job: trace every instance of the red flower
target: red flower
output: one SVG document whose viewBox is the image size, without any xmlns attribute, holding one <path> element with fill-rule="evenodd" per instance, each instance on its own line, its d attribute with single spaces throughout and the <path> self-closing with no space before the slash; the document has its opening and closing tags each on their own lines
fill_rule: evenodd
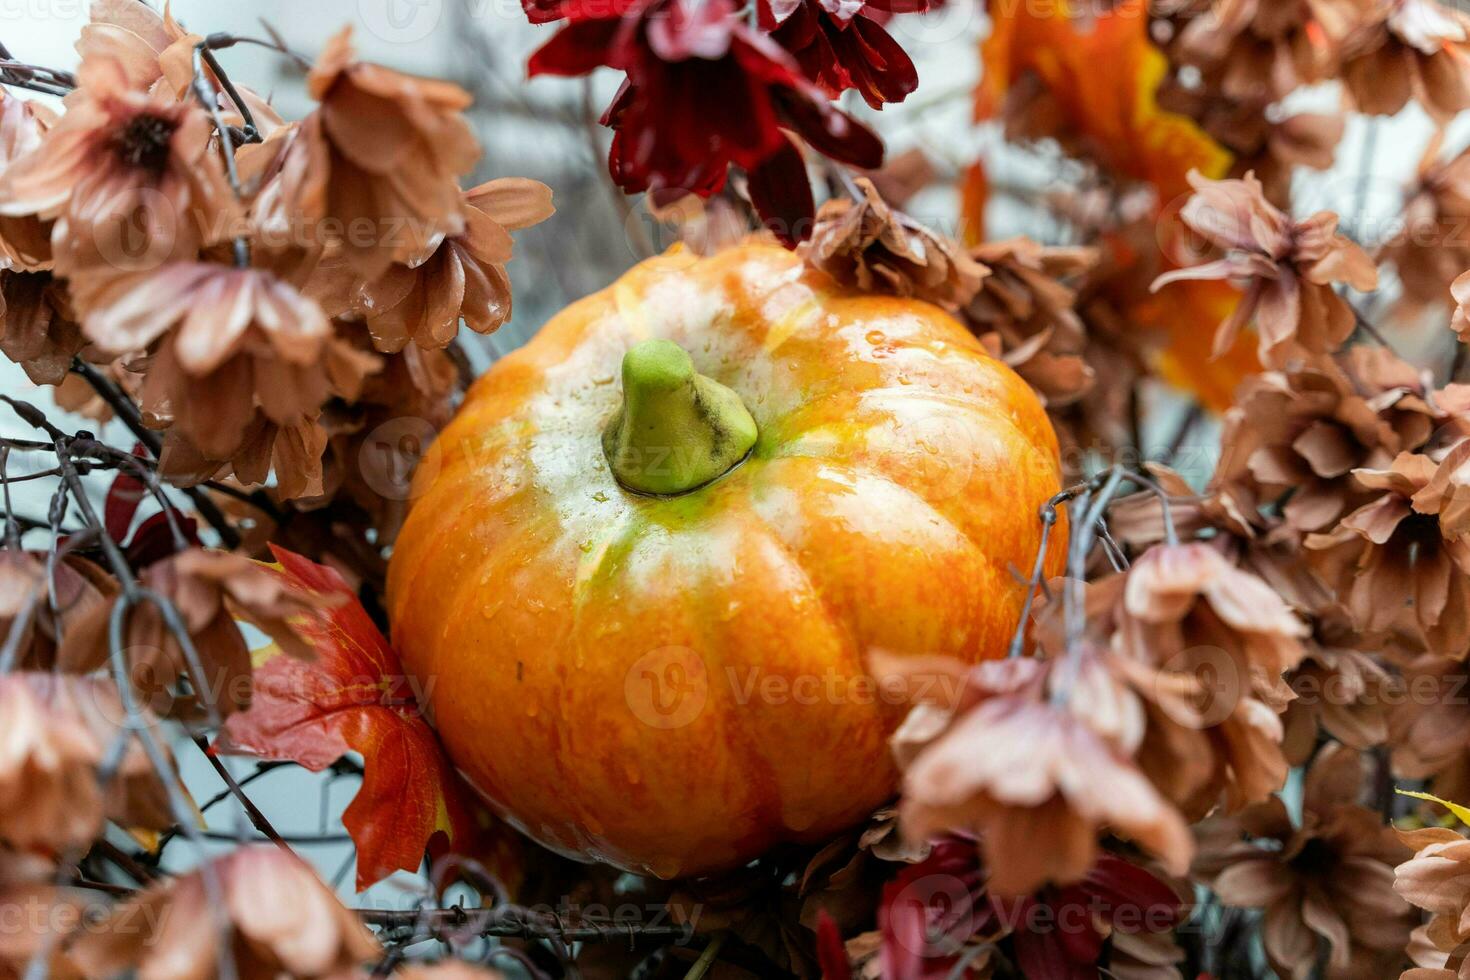
<svg viewBox="0 0 1470 980">
<path fill-rule="evenodd" d="M 932 5 L 928 0 L 759 0 L 759 26 L 796 57 L 806 75 L 834 99 L 847 88 L 856 89 L 872 108 L 903 101 L 918 85 L 917 69 L 903 48 L 884 29 L 880 19 L 890 14 L 925 11 Z"/>
<path fill-rule="evenodd" d="M 1081 882 L 1065 886 L 1049 886 L 1021 899 L 1002 899 L 987 892 L 987 877 L 975 841 L 949 837 L 936 843 L 929 858 L 905 868 L 885 886 L 880 910 L 882 975 L 893 980 L 936 980 L 953 976 L 958 963 L 980 964 L 981 947 L 998 944 L 1025 977 L 1035 980 L 1093 980 L 1110 939 L 1113 944 L 1112 956 L 1126 955 L 1119 945 L 1149 935 L 1164 937 L 1182 922 L 1185 910 L 1177 891 L 1153 874 L 1110 854 L 1103 854 Z"/>
<path fill-rule="evenodd" d="M 625 71 L 628 77 L 602 120 L 615 131 L 608 167 L 617 183 L 627 192 L 649 191 L 659 203 L 690 192 L 707 197 L 723 188 L 731 163 L 748 172 L 750 198 L 771 229 L 789 245 L 810 235 L 814 204 L 801 153 L 783 130 L 793 131 L 826 156 L 866 169 L 882 164 L 882 143 L 875 134 L 836 108 L 802 74 L 797 61 L 767 37 L 749 29 L 731 0 L 711 0 L 699 6 L 688 0 L 619 0 L 590 4 L 582 0 L 522 0 L 532 21 L 567 20 L 568 24 L 530 58 L 529 74 L 582 75 L 601 65 Z"/>
</svg>

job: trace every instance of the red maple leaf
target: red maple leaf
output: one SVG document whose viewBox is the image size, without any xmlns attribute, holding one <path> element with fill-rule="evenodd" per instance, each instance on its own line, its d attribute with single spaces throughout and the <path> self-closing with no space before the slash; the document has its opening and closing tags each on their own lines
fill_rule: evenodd
<svg viewBox="0 0 1470 980">
<path fill-rule="evenodd" d="M 357 887 L 360 891 L 400 869 L 417 872 L 427 849 L 436 856 L 449 850 L 480 857 L 486 848 L 496 850 L 498 859 L 484 862 L 504 877 L 509 831 L 485 832 L 484 814 L 447 759 L 434 731 L 423 717 L 413 680 L 406 676 L 399 657 L 339 572 L 272 544 L 276 572 L 296 590 L 337 600 L 290 625 L 318 654 L 313 662 L 271 653 L 254 667 L 252 708 L 229 718 L 220 745 L 222 751 L 296 763 L 319 772 L 352 750 L 364 760 L 364 781 L 342 820 L 357 849 Z"/>
</svg>

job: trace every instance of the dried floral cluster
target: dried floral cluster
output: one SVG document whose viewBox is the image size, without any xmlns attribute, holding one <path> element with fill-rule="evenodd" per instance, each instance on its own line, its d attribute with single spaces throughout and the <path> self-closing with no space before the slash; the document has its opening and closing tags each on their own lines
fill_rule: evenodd
<svg viewBox="0 0 1470 980">
<path fill-rule="evenodd" d="M 912 695 L 892 742 L 900 793 L 865 824 L 820 846 L 781 848 L 726 876 L 668 883 L 574 865 L 492 819 L 446 758 L 383 622 L 381 568 L 409 505 L 366 442 L 379 426 L 408 418 L 442 426 L 467 381 L 460 326 L 490 334 L 510 318 L 512 234 L 551 215 L 550 190 L 521 177 L 462 186 L 480 158 L 464 89 L 358 61 L 344 31 L 309 64 L 273 41 L 192 32 L 138 0 L 95 0 L 74 74 L 0 57 L 0 350 L 66 407 L 119 418 L 138 440 L 129 450 L 58 428 L 32 403 L 0 396 L 25 433 L 0 438 L 0 906 L 37 911 L 16 930 L 0 921 L 0 977 L 495 976 L 473 960 L 514 959 L 519 976 L 897 978 L 1470 978 L 1470 576 L 1470 242 L 1470 149 L 1446 155 L 1447 123 L 1470 106 L 1470 19 L 1434 0 L 1122 0 L 1112 3 L 991 3 L 975 119 L 1020 149 L 1055 143 L 1076 180 L 1037 191 L 991 185 L 985 160 L 952 174 L 911 151 L 883 164 L 883 142 L 855 113 L 905 100 L 919 76 L 887 24 L 931 8 L 926 1 L 524 0 L 525 16 L 555 32 L 530 58 L 529 73 L 580 77 L 605 66 L 626 76 L 601 121 L 611 132 L 607 176 L 701 252 L 759 233 L 798 249 L 813 277 L 942 307 L 1034 388 L 1056 425 L 1071 483 L 1037 516 L 1045 529 L 1009 659 L 979 664 L 869 651 L 867 670 Z M 1438 127 L 1404 196 L 1402 234 L 1366 242 L 1359 217 L 1295 206 L 1292 174 L 1333 163 L 1348 114 L 1389 116 L 1414 102 Z M 396 873 L 418 878 L 415 909 L 350 909 L 252 800 L 247 785 L 285 764 L 361 783 L 342 820 L 361 890 Z M 295 122 L 228 78 L 224 50 L 298 62 L 315 109 Z M 987 236 L 986 203 L 998 193 L 1018 197 L 1053 234 Z M 904 212 L 915 193 L 960 190 L 954 236 Z M 1342 114 L 1287 112 L 1287 97 L 1319 82 L 1341 87 Z M 44 478 L 55 486 L 44 520 L 13 512 L 11 484 Z M 214 798 L 184 780 L 173 754 L 198 750 L 225 787 Z M 1410 316 L 1437 331 L 1423 364 L 1399 353 Z M 1166 390 L 1187 403 L 1177 426 L 1156 409 Z M 210 828 L 227 800 L 243 815 L 231 834 Z M 448 903 L 450 885 L 474 890 L 480 909 Z M 1047 548 L 1064 549 L 1064 576 L 1047 579 Z M 107 497 L 91 501 L 84 476 L 110 476 Z M 170 849 L 181 839 L 199 852 L 180 872 Z M 580 910 L 637 905 L 633 920 Z M 227 754 L 258 760 L 238 777 Z M 12 476 L 18 456 L 46 463 Z M 1219 417 L 1218 447 L 1199 422 Z"/>
</svg>

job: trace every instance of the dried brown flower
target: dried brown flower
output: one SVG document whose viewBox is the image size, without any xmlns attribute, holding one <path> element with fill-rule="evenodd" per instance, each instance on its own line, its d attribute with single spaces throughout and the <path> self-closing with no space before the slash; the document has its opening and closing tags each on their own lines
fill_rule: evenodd
<svg viewBox="0 0 1470 980">
<path fill-rule="evenodd" d="M 83 63 L 77 95 L 61 119 L 46 131 L 36 147 L 9 165 L 0 176 L 0 214 L 55 219 L 52 235 L 57 270 L 70 275 L 82 269 L 151 269 L 168 260 L 192 259 L 204 245 L 220 240 L 230 227 L 237 208 L 218 152 L 211 142 L 212 124 L 206 112 L 195 103 L 147 95 L 131 88 L 119 63 L 105 59 Z"/>
<path fill-rule="evenodd" d="M 46 557 L 13 548 L 0 549 L 0 643 L 14 643 L 14 665 L 27 669 L 50 670 L 55 664 L 59 642 L 97 607 L 109 604 L 119 587 L 114 579 L 91 561 L 78 555 L 67 555 L 55 563 L 48 587 Z"/>
<path fill-rule="evenodd" d="M 1390 707 L 1395 689 L 1393 676 L 1373 657 L 1349 644 L 1359 639 L 1352 631 L 1341 625 L 1324 638 L 1309 641 L 1302 663 L 1287 679 L 1296 697 L 1286 709 L 1283 720 L 1285 732 L 1283 743 L 1288 760 L 1293 766 L 1305 763 L 1315 749 L 1321 731 L 1346 746 L 1361 752 L 1383 744 L 1388 739 Z"/>
<path fill-rule="evenodd" d="M 140 585 L 174 602 L 206 676 L 196 679 L 190 670 L 185 653 L 155 604 L 143 603 L 130 610 L 124 641 L 134 687 L 157 713 L 200 717 L 211 703 L 221 715 L 248 708 L 251 698 L 251 653 L 235 621 L 237 617 L 248 620 L 269 635 L 284 652 L 302 659 L 314 659 L 313 650 L 289 627 L 290 618 L 313 611 L 312 597 L 289 590 L 280 577 L 243 555 L 192 547 L 147 566 L 140 574 Z M 108 663 L 108 629 L 113 603 L 96 603 L 68 630 L 57 659 L 60 670 L 85 674 Z M 171 689 L 180 676 L 189 676 L 195 688 L 187 699 L 177 700 Z"/>
<path fill-rule="evenodd" d="M 1461 472 L 1470 458 L 1470 440 L 1463 440 L 1448 451 L 1438 463 L 1429 455 L 1401 452 L 1387 469 L 1361 469 L 1352 471 L 1357 483 L 1375 497 L 1345 517 L 1328 533 L 1309 535 L 1305 540 L 1309 559 L 1323 580 L 1335 589 L 1357 629 L 1373 634 L 1390 634 L 1394 643 L 1408 650 L 1422 650 L 1463 659 L 1470 644 L 1470 520 L 1463 484 L 1470 472 Z"/>
<path fill-rule="evenodd" d="M 997 895 L 1026 896 L 1049 882 L 1068 883 L 1081 879 L 1098 859 L 1098 833 L 1112 830 L 1160 858 L 1175 873 L 1182 873 L 1193 851 L 1185 821 L 1130 761 L 1116 739 L 1128 737 L 1115 728 L 1099 732 L 1096 713 L 1064 703 L 1087 685 L 1073 678 L 1062 680 L 1068 670 L 1031 659 L 981 664 L 969 674 L 967 688 L 948 723 L 906 764 L 899 818 L 906 838 L 920 841 L 944 830 L 962 828 L 979 834 L 990 872 L 989 886 Z M 1062 684 L 1066 694 L 1044 699 L 1049 682 Z"/>
<path fill-rule="evenodd" d="M 1087 332 L 1075 309 L 1078 294 L 1063 281 L 1082 275 L 1096 264 L 1097 254 L 1094 249 L 1044 246 L 1024 237 L 975 246 L 970 255 L 991 271 L 962 312 L 963 319 L 996 356 L 1004 360 L 1034 387 L 1050 408 L 1072 404 L 1092 387 L 1097 373 L 1086 360 Z"/>
<path fill-rule="evenodd" d="M 1421 157 L 1414 180 L 1406 191 L 1402 229 L 1381 248 L 1380 260 L 1394 264 L 1401 281 L 1404 301 L 1414 308 L 1441 307 L 1450 302 L 1450 286 L 1470 265 L 1470 191 L 1470 150 L 1463 151 L 1448 161 L 1440 159 L 1444 133 L 1441 129 L 1432 138 Z"/>
<path fill-rule="evenodd" d="M 1324 210 L 1297 222 L 1267 201 L 1260 183 L 1251 173 L 1238 180 L 1211 181 L 1192 172 L 1189 180 L 1196 191 L 1179 214 L 1184 224 L 1227 253 L 1223 259 L 1165 273 L 1154 280 L 1153 289 L 1186 279 L 1239 279 L 1247 282 L 1246 295 L 1215 335 L 1215 354 L 1229 350 L 1242 327 L 1254 318 L 1260 338 L 1259 354 L 1264 363 L 1278 365 L 1293 353 L 1332 353 L 1351 335 L 1357 320 L 1349 304 L 1333 290 L 1333 283 L 1344 283 L 1359 291 L 1377 288 L 1377 267 L 1360 246 L 1337 232 L 1337 216 Z"/>
<path fill-rule="evenodd" d="M 219 890 L 217 905 L 203 868 L 163 882 L 116 906 L 110 917 L 86 931 L 73 946 L 73 957 L 90 976 L 110 976 L 134 970 L 142 980 L 177 980 L 214 975 L 218 955 L 232 955 L 241 977 L 295 976 L 307 979 L 346 975 L 382 951 L 374 937 L 302 860 L 284 849 L 263 845 L 243 848 L 213 861 L 210 867 Z M 230 947 L 220 950 L 222 923 Z"/>
<path fill-rule="evenodd" d="M 511 286 L 505 267 L 512 255 L 511 231 L 537 224 L 552 215 L 551 190 L 539 182 L 523 178 L 500 178 L 480 185 L 464 193 L 463 207 L 464 231 L 446 236 L 432 254 L 419 265 L 393 264 L 382 277 L 364 284 L 357 299 L 357 313 L 365 319 L 377 350 L 395 353 L 411 341 L 424 349 L 443 348 L 457 335 L 460 318 L 477 333 L 488 334 L 499 328 L 511 315 Z"/>
<path fill-rule="evenodd" d="M 1470 53 L 1466 53 L 1470 35 L 1470 22 L 1464 15 L 1434 0 L 1370 0 L 1361 19 L 1343 41 L 1341 70 L 1342 81 L 1360 113 L 1393 116 L 1413 97 L 1431 116 L 1445 121 L 1470 105 Z"/>
<path fill-rule="evenodd" d="M 44 132 L 54 121 L 54 116 L 47 110 L 34 103 L 25 101 L 8 92 L 0 92 L 0 175 L 4 174 L 14 162 L 34 151 L 41 143 Z M 52 263 L 51 223 L 33 214 L 17 216 L 0 215 L 0 268 L 13 270 L 32 271 L 47 269 Z"/>
<path fill-rule="evenodd" d="M 1278 506 L 1283 521 L 1292 534 L 1324 530 L 1369 498 L 1351 475 L 1354 469 L 1387 467 L 1398 453 L 1419 448 L 1431 437 L 1437 420 L 1423 379 L 1413 367 L 1383 348 L 1361 346 L 1349 350 L 1341 362 L 1320 358 L 1250 377 L 1242 386 L 1235 406 L 1227 413 L 1221 439 L 1224 449 L 1215 481 L 1249 511 Z"/>
<path fill-rule="evenodd" d="M 1232 98 L 1257 104 L 1273 103 L 1303 85 L 1323 80 L 1330 73 L 1333 60 L 1332 41 L 1345 33 L 1352 13 L 1334 0 L 1221 0 L 1183 24 L 1177 49 L 1182 60 L 1219 79 L 1218 88 Z"/>
<path fill-rule="evenodd" d="M 462 112 L 471 103 L 468 93 L 451 83 L 415 78 L 376 65 L 355 61 L 347 29 L 331 39 L 307 78 L 309 92 L 321 106 L 284 138 L 273 178 L 279 185 L 267 193 L 284 203 L 279 214 L 288 225 L 264 229 L 289 241 L 306 240 L 337 244 L 347 262 L 365 282 L 379 278 L 395 262 L 413 266 L 423 261 L 445 235 L 458 235 L 465 229 L 458 178 L 470 170 L 481 153 Z"/>
<path fill-rule="evenodd" d="M 801 247 L 808 263 L 857 290 L 924 299 L 953 311 L 965 305 L 975 295 L 987 273 L 986 268 L 966 254 L 960 245 L 933 232 L 883 201 L 869 178 L 855 180 L 864 197 L 859 201 L 842 198 L 826 202 L 819 211 L 811 239 Z"/>
<path fill-rule="evenodd" d="M 21 366 L 33 383 L 57 385 L 66 377 L 74 356 L 86 347 L 86 340 L 71 310 L 65 284 L 50 273 L 0 270 L 0 352 Z"/>
<path fill-rule="evenodd" d="M 1295 826 L 1279 798 L 1250 807 L 1236 816 L 1213 821 L 1200 828 L 1201 852 L 1194 873 L 1208 883 L 1226 906 L 1264 909 L 1263 940 L 1271 964 L 1281 977 L 1305 978 L 1314 974 L 1322 941 L 1328 943 L 1327 977 L 1377 977 L 1391 975 L 1400 963 L 1415 918 L 1394 889 L 1393 868 L 1405 851 L 1375 812 L 1355 804 L 1362 778 L 1357 753 L 1331 745 L 1323 750 L 1307 774 L 1301 824 Z"/>
<path fill-rule="evenodd" d="M 16 672 L 0 676 L 0 715 L 6 722 L 0 729 L 0 838 L 21 848 L 40 847 L 61 850 L 88 844 L 102 833 L 104 820 L 111 819 L 128 826 L 163 828 L 172 824 L 165 788 L 134 735 L 123 727 L 127 717 L 115 685 L 108 679 L 35 672 Z M 129 740 L 119 769 L 108 785 L 100 785 L 97 772 L 119 738 Z"/>
<path fill-rule="evenodd" d="M 84 63 L 111 60 L 123 68 L 130 87 L 176 98 L 183 97 L 193 78 L 192 47 L 200 38 L 184 31 L 166 8 L 162 15 L 140 0 L 94 0 L 90 7 L 90 21 L 82 27 L 75 46 Z"/>
<path fill-rule="evenodd" d="M 1253 172 L 1261 182 L 1267 200 L 1284 210 L 1289 209 L 1291 174 L 1297 166 L 1324 171 L 1332 165 L 1337 145 L 1341 142 L 1345 123 L 1342 115 L 1301 112 L 1282 118 L 1267 110 L 1273 100 L 1246 100 L 1234 98 L 1208 84 L 1212 81 L 1223 83 L 1224 79 L 1211 77 L 1189 86 L 1181 83 L 1176 72 L 1158 91 L 1161 108 L 1189 116 L 1233 155 L 1229 176 L 1240 177 Z"/>
<path fill-rule="evenodd" d="M 1406 694 L 1394 707 L 1389 719 L 1389 741 L 1394 772 L 1402 778 L 1431 780 L 1436 793 L 1450 799 L 1470 799 L 1470 674 L 1462 661 L 1425 653 L 1403 665 L 1403 689 Z"/>
<path fill-rule="evenodd" d="M 1125 574 L 1102 584 L 1096 602 L 1110 608 L 1111 647 L 1116 670 L 1129 678 L 1149 704 L 1149 732 L 1140 751 L 1140 763 L 1166 794 L 1194 817 L 1207 812 L 1223 792 L 1231 809 L 1263 799 L 1282 785 L 1287 769 L 1280 745 L 1284 732 L 1276 715 L 1294 697 L 1281 675 L 1301 662 L 1306 627 L 1270 585 L 1235 565 L 1208 543 L 1155 546 L 1139 558 Z M 1201 689 L 1205 680 L 1213 681 L 1213 688 Z"/>
<path fill-rule="evenodd" d="M 1432 948 L 1443 954 L 1458 954 L 1457 959 L 1463 960 L 1466 943 L 1470 941 L 1470 841 L 1454 830 L 1439 826 L 1398 832 L 1402 843 L 1414 852 L 1414 856 L 1395 869 L 1394 890 L 1411 905 L 1431 913 L 1428 923 L 1417 932 Z M 1452 979 L 1457 971 L 1446 969 L 1443 973 Z"/>
<path fill-rule="evenodd" d="M 119 351 L 151 349 L 140 394 L 141 408 L 161 426 L 169 426 L 174 457 L 163 461 L 169 474 L 208 478 L 230 461 L 243 483 L 263 482 L 273 463 L 282 496 L 321 492 L 321 456 L 326 439 L 315 419 L 330 396 L 355 397 L 365 377 L 379 366 L 376 358 L 337 338 L 321 308 L 266 270 L 193 262 L 170 264 L 156 271 L 106 278 L 79 297 L 85 334 L 100 347 Z"/>
</svg>

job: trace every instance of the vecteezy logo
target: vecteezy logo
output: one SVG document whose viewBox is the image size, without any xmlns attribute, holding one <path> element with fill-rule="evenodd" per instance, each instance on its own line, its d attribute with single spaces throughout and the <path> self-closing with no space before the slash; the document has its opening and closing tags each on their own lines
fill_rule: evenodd
<svg viewBox="0 0 1470 980">
<path fill-rule="evenodd" d="M 358 0 L 358 11 L 365 27 L 369 33 L 387 42 L 402 44 L 418 42 L 427 37 L 439 24 L 443 11 L 443 0 Z"/>
<path fill-rule="evenodd" d="M 414 496 L 414 476 L 422 471 L 424 475 L 418 484 L 419 492 L 428 487 L 438 473 L 442 454 L 434 440 L 435 430 L 431 423 L 421 418 L 406 416 L 392 419 L 376 427 L 363 442 L 359 450 L 358 461 L 364 480 L 373 491 L 388 500 L 407 500 Z"/>
<path fill-rule="evenodd" d="M 624 686 L 625 700 L 634 716 L 645 724 L 658 729 L 672 729 L 684 727 L 698 718 L 706 704 L 709 688 L 708 674 L 703 659 L 693 650 L 680 646 L 665 646 L 647 653 L 632 664 L 626 673 Z"/>
</svg>

